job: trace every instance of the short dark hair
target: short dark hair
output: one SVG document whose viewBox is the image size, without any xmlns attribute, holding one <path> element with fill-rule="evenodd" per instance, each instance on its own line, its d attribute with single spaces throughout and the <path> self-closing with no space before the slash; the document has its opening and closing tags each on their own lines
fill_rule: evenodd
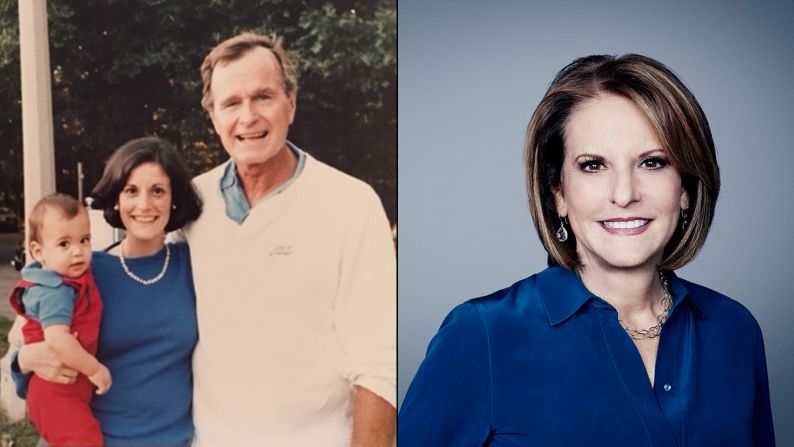
<svg viewBox="0 0 794 447">
<path fill-rule="evenodd" d="M 277 35 L 269 36 L 246 32 L 225 40 L 212 49 L 203 62 L 200 69 L 203 85 L 203 94 L 201 102 L 202 106 L 207 112 L 211 112 L 213 107 L 213 99 L 211 89 L 212 75 L 216 66 L 234 61 L 242 57 L 250 51 L 258 47 L 262 47 L 271 51 L 278 61 L 281 71 L 284 91 L 288 96 L 298 90 L 298 77 L 296 68 L 287 52 L 283 46 L 283 39 Z"/>
<path fill-rule="evenodd" d="M 673 270 L 681 267 L 693 259 L 703 246 L 712 222 L 720 187 L 720 177 L 713 140 L 706 116 L 693 94 L 668 67 L 651 58 L 635 54 L 628 54 L 623 56 L 597 55 L 576 59 L 558 73 L 535 111 L 528 125 L 525 146 L 526 179 L 530 209 L 537 232 L 549 255 L 550 264 L 560 264 L 571 270 L 579 265 L 575 234 L 562 243 L 555 238 L 555 230 L 560 225 L 553 192 L 560 187 L 566 126 L 571 113 L 584 102 L 605 94 L 619 95 L 632 101 L 649 120 L 672 164 L 681 176 L 683 186 L 689 198 L 689 223 L 683 231 L 678 228 L 665 248 L 661 268 Z"/>
<path fill-rule="evenodd" d="M 167 175 L 171 184 L 172 204 L 177 207 L 171 211 L 169 220 L 165 228 L 166 232 L 176 230 L 197 219 L 202 211 L 202 200 L 192 184 L 187 166 L 172 144 L 165 140 L 157 137 L 146 137 L 130 140 L 115 151 L 107 162 L 102 177 L 91 193 L 93 200 L 90 207 L 103 210 L 105 219 L 112 227 L 124 229 L 118 209 L 114 209 L 120 194 L 126 184 L 130 174 L 135 168 L 144 163 L 157 163 Z"/>
<path fill-rule="evenodd" d="M 74 197 L 60 193 L 54 193 L 42 197 L 34 206 L 31 211 L 28 219 L 29 229 L 29 242 L 34 242 L 42 243 L 40 236 L 44 223 L 44 217 L 47 210 L 52 208 L 60 210 L 64 218 L 70 219 L 74 218 L 81 211 L 85 212 L 85 208 Z"/>
</svg>

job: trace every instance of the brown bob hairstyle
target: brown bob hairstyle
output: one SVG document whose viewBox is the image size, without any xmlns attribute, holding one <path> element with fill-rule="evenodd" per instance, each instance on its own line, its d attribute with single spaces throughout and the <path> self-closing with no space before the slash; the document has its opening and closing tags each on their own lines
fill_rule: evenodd
<svg viewBox="0 0 794 447">
<path fill-rule="evenodd" d="M 287 96 L 298 90 L 298 78 L 297 71 L 291 59 L 283 46 L 282 37 L 260 35 L 248 32 L 228 39 L 217 45 L 205 58 L 200 68 L 203 85 L 203 94 L 201 102 L 202 106 L 207 112 L 211 112 L 213 107 L 213 99 L 211 89 L 212 74 L 216 66 L 225 64 L 237 60 L 253 49 L 260 46 L 270 50 L 276 58 L 281 69 L 284 90 Z"/>
<path fill-rule="evenodd" d="M 564 156 L 564 135 L 568 119 L 577 106 L 600 95 L 612 94 L 624 97 L 632 101 L 648 118 L 671 162 L 681 176 L 683 186 L 689 198 L 690 207 L 687 211 L 688 224 L 683 230 L 679 227 L 665 247 L 661 268 L 671 270 L 678 269 L 692 260 L 703 246 L 712 222 L 720 186 L 720 178 L 713 141 L 708 121 L 695 97 L 670 69 L 656 60 L 635 53 L 622 56 L 595 55 L 577 59 L 559 72 L 533 114 L 528 126 L 525 143 L 526 178 L 530 210 L 538 234 L 549 255 L 549 264 L 573 269 L 579 266 L 575 236 L 570 231 L 568 240 L 562 243 L 554 235 L 561 223 L 557 214 L 553 192 L 560 187 L 561 172 Z"/>
<path fill-rule="evenodd" d="M 115 151 L 107 162 L 102 177 L 91 193 L 93 200 L 90 207 L 103 210 L 105 219 L 112 227 L 124 229 L 118 209 L 114 209 L 120 194 L 126 184 L 130 174 L 135 168 L 144 163 L 157 163 L 169 178 L 172 197 L 172 210 L 164 231 L 168 232 L 178 229 L 198 218 L 202 211 L 202 200 L 194 188 L 186 165 L 181 157 L 170 143 L 158 137 L 145 137 L 129 141 Z"/>
</svg>

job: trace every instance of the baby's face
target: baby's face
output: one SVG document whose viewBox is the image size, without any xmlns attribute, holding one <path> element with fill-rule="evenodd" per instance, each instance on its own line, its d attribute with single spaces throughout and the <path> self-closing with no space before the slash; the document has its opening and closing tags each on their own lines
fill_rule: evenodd
<svg viewBox="0 0 794 447">
<path fill-rule="evenodd" d="M 54 271 L 63 276 L 72 278 L 80 276 L 88 269 L 91 259 L 90 227 L 88 215 L 84 209 L 71 219 L 65 216 L 61 210 L 50 207 L 44 213 L 40 235 L 41 242 L 31 242 L 32 255 L 47 269 Z"/>
</svg>

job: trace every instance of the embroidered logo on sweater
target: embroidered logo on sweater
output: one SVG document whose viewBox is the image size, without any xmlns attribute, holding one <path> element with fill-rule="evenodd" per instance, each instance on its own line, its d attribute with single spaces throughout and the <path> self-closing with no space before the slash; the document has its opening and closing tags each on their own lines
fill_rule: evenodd
<svg viewBox="0 0 794 447">
<path fill-rule="evenodd" d="M 288 256 L 292 254 L 292 249 L 290 245 L 280 245 L 278 246 L 277 246 L 271 251 L 269 255 L 272 256 Z"/>
</svg>

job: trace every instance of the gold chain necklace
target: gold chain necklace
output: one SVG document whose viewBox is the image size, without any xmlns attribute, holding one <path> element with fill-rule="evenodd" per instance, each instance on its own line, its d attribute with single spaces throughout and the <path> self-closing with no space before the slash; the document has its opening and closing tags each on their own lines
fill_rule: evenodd
<svg viewBox="0 0 794 447">
<path fill-rule="evenodd" d="M 634 340 L 638 340 L 654 338 L 659 336 L 664 325 L 669 315 L 669 312 L 672 306 L 672 298 L 669 289 L 668 281 L 660 269 L 659 273 L 662 283 L 664 294 L 661 302 L 662 306 L 662 313 L 657 316 L 657 324 L 647 329 L 636 329 L 629 327 L 623 320 L 618 320 L 619 322 L 630 337 Z"/>
</svg>

